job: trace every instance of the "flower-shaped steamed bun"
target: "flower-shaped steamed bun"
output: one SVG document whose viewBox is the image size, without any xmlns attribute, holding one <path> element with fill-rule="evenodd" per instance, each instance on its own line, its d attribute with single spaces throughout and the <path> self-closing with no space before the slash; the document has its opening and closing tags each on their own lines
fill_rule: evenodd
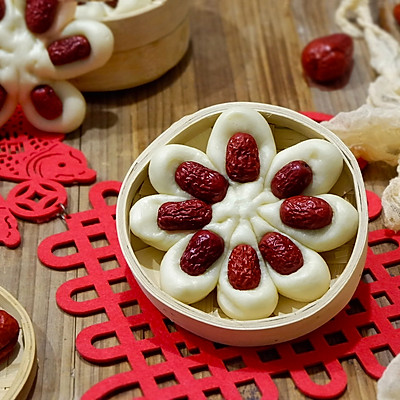
<svg viewBox="0 0 400 400">
<path fill-rule="evenodd" d="M 216 288 L 219 307 L 229 317 L 241 320 L 265 318 L 273 314 L 280 295 L 301 302 L 311 302 L 321 297 L 329 288 L 331 278 L 328 265 L 318 252 L 334 249 L 349 241 L 356 233 L 358 225 L 358 212 L 347 200 L 329 192 L 341 175 L 343 167 L 343 159 L 340 151 L 331 143 L 322 139 L 308 139 L 277 153 L 272 129 L 265 118 L 251 107 L 231 107 L 220 114 L 212 128 L 205 153 L 194 147 L 178 144 L 165 145 L 154 153 L 149 165 L 149 180 L 158 194 L 143 197 L 133 205 L 130 214 L 131 231 L 148 244 L 166 252 L 160 266 L 160 288 L 176 299 L 189 304 L 199 301 Z"/>
<path fill-rule="evenodd" d="M 67 80 L 96 69 L 105 64 L 112 54 L 113 46 L 113 36 L 110 30 L 102 23 L 90 20 L 74 20 L 76 1 L 49 0 L 45 1 L 27 0 L 2 0 L 4 7 L 4 14 L 0 16 L 0 66 L 0 126 L 10 118 L 19 103 L 28 119 L 35 127 L 42 130 L 66 133 L 78 128 L 85 116 L 86 104 L 81 92 Z"/>
</svg>

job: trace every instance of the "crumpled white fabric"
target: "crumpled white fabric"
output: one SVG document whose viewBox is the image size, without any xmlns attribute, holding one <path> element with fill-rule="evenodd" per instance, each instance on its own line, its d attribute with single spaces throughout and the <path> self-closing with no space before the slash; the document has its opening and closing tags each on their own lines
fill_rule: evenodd
<svg viewBox="0 0 400 400">
<path fill-rule="evenodd" d="M 354 37 L 364 37 L 370 52 L 370 63 L 378 75 L 376 80 L 370 84 L 366 104 L 353 111 L 340 113 L 331 120 L 323 124 L 337 134 L 353 152 L 357 156 L 362 157 L 368 161 L 384 161 L 391 165 L 397 165 L 397 177 L 391 180 L 382 195 L 382 202 L 385 226 L 394 230 L 400 230 L 400 166 L 399 162 L 400 146 L 400 45 L 390 34 L 383 30 L 373 22 L 369 0 L 343 0 L 336 12 L 336 22 L 344 32 Z M 400 355 L 397 355 L 391 362 L 379 380 L 377 386 L 377 400 L 398 400 L 400 396 Z"/>
<path fill-rule="evenodd" d="M 400 45 L 392 36 L 374 23 L 371 11 L 371 3 L 367 0 L 343 0 L 338 7 L 336 14 L 336 23 L 346 33 L 356 38 L 363 37 L 366 41 L 370 54 L 370 63 L 377 73 L 377 79 L 370 84 L 366 104 L 353 111 L 340 113 L 331 120 L 322 123 L 329 129 L 336 133 L 357 156 L 371 162 L 376 161 L 384 161 L 391 165 L 397 165 L 397 177 L 391 180 L 382 195 L 382 202 L 385 226 L 396 231 L 400 229 L 400 165 L 399 161 L 400 149 Z M 400 353 L 390 363 L 379 380 L 377 386 L 377 400 L 400 400 Z"/>
<path fill-rule="evenodd" d="M 370 63 L 378 75 L 376 80 L 370 84 L 366 103 L 357 109 L 349 112 L 340 112 L 332 120 L 321 123 L 326 127 L 338 135 L 357 157 L 361 157 L 370 162 L 383 161 L 394 166 L 399 165 L 400 147 L 400 45 L 398 41 L 374 22 L 371 9 L 372 4 L 367 0 L 342 0 L 336 12 L 335 19 L 338 26 L 346 33 L 356 38 L 365 38 L 370 54 Z M 397 170 L 399 176 L 391 180 L 382 195 L 382 200 L 384 223 L 386 227 L 396 231 L 400 230 L 400 165 Z"/>
<path fill-rule="evenodd" d="M 378 381 L 377 388 L 377 400 L 399 400 L 400 396 L 400 353 L 391 361 L 389 365 L 385 370 L 382 376 Z"/>
</svg>

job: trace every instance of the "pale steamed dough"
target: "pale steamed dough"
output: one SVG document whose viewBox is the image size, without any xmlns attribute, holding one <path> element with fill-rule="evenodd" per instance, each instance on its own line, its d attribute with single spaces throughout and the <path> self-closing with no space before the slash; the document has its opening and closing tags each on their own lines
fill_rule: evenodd
<svg viewBox="0 0 400 400">
<path fill-rule="evenodd" d="M 160 283 L 161 289 L 176 299 L 188 304 L 196 302 L 207 296 L 215 287 L 217 283 L 226 253 L 226 245 L 224 252 L 219 258 L 205 273 L 197 276 L 192 276 L 184 272 L 180 266 L 180 258 L 193 234 L 186 234 L 186 236 L 170 248 L 166 253 L 160 265 Z M 227 221 L 221 225 L 208 224 L 205 228 L 221 236 L 225 233 L 231 232 L 233 228 L 231 221 Z"/>
<path fill-rule="evenodd" d="M 301 302 L 310 302 L 322 296 L 329 288 L 331 276 L 329 269 L 324 259 L 316 252 L 296 241 L 291 239 L 301 251 L 304 259 L 304 265 L 296 271 L 288 275 L 284 275 L 277 272 L 267 263 L 268 270 L 273 281 L 279 293 L 288 298 Z"/>
<path fill-rule="evenodd" d="M 257 111 L 249 109 L 239 109 L 235 108 L 222 113 L 217 120 L 212 130 L 208 143 L 206 152 L 209 158 L 214 164 L 219 172 L 227 177 L 225 170 L 225 156 L 227 144 L 232 135 L 236 133 L 250 133 L 256 141 L 259 150 L 260 166 L 260 179 L 264 177 L 276 152 L 275 144 L 270 127 L 264 118 Z"/>
<path fill-rule="evenodd" d="M 315 196 L 328 202 L 333 210 L 333 216 L 332 221 L 328 226 L 318 229 L 310 230 L 306 230 L 289 227 L 282 222 L 279 213 L 280 207 L 284 200 L 261 206 L 259 209 L 259 214 L 278 230 L 297 240 L 307 246 L 317 251 L 321 252 L 331 250 L 342 245 L 351 239 L 356 234 L 358 223 L 358 215 L 357 211 L 350 203 L 338 196 L 331 194 L 323 194 Z"/>
<path fill-rule="evenodd" d="M 181 239 L 188 235 L 188 231 L 167 231 L 159 228 L 157 224 L 157 215 L 159 207 L 166 202 L 187 200 L 189 198 L 159 194 L 161 195 L 148 196 L 141 198 L 130 211 L 130 225 L 133 233 L 152 246 L 160 250 L 166 251 L 167 250 Z"/>
<path fill-rule="evenodd" d="M 149 179 L 156 191 L 162 193 L 183 196 L 190 198 L 190 195 L 179 187 L 175 180 L 175 171 L 180 164 L 186 161 L 193 161 L 211 169 L 215 169 L 215 167 L 210 161 L 206 154 L 199 150 L 188 146 L 171 144 L 163 147 L 157 150 L 152 158 L 149 168 Z"/>
<path fill-rule="evenodd" d="M 218 284 L 217 299 L 219 305 L 224 313 L 232 318 L 243 320 L 247 320 L 264 318 L 270 316 L 276 307 L 278 300 L 278 295 L 277 290 L 267 271 L 265 263 L 258 249 L 257 241 L 252 228 L 248 221 L 244 221 L 238 225 L 231 238 L 229 244 L 229 248 L 223 261 Z M 261 280 L 258 286 L 251 290 L 236 290 L 230 283 L 228 279 L 228 262 L 229 256 L 234 247 L 243 243 L 249 244 L 256 250 L 260 265 L 261 273 Z"/>
<path fill-rule="evenodd" d="M 328 142 L 317 139 L 309 139 L 283 150 L 276 155 L 269 169 L 265 183 L 265 187 L 269 188 L 273 178 L 278 171 L 287 164 L 293 161 L 301 160 L 307 163 L 311 168 L 313 172 L 313 176 L 312 181 L 308 187 L 303 192 L 304 195 L 313 195 L 327 193 L 337 181 L 342 171 L 343 165 L 343 159 L 339 150 L 334 146 Z"/>
<path fill-rule="evenodd" d="M 186 247 L 191 237 L 186 235 L 183 239 L 170 248 L 162 260 L 160 267 L 160 275 L 161 289 L 176 299 L 189 304 L 199 301 L 209 294 L 215 287 L 220 273 L 221 265 L 218 260 L 205 272 L 197 276 L 191 276 L 182 270 L 179 263 L 180 258 Z"/>
</svg>

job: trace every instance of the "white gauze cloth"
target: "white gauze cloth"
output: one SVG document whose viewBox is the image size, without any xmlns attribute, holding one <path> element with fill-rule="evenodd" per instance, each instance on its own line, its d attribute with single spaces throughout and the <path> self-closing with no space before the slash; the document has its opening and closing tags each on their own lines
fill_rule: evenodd
<svg viewBox="0 0 400 400">
<path fill-rule="evenodd" d="M 382 161 L 394 166 L 398 165 L 397 171 L 398 176 L 390 181 L 382 196 L 382 200 L 384 223 L 386 227 L 396 231 L 400 230 L 400 168 L 399 164 L 400 148 L 400 44 L 396 39 L 373 22 L 371 6 L 377 3 L 366 0 L 342 0 L 335 14 L 335 21 L 342 31 L 356 38 L 365 38 L 370 54 L 370 63 L 378 75 L 376 80 L 370 84 L 366 103 L 357 109 L 349 112 L 341 112 L 329 121 L 321 123 L 326 127 L 338 135 L 357 157 L 361 157 L 370 162 Z"/>
<path fill-rule="evenodd" d="M 396 231 L 400 230 L 400 165 L 399 161 L 400 149 L 400 47 L 398 42 L 388 33 L 375 24 L 372 17 L 371 6 L 368 0 L 343 0 L 340 4 L 335 16 L 337 25 L 346 33 L 356 38 L 363 37 L 368 45 L 370 56 L 370 63 L 378 75 L 376 80 L 370 84 L 366 104 L 353 111 L 340 113 L 331 120 L 323 123 L 328 128 L 337 134 L 353 152 L 357 156 L 361 157 L 370 162 L 383 161 L 391 165 L 397 165 L 397 177 L 391 180 L 382 195 L 382 202 L 385 226 Z M 377 386 L 377 400 L 400 400 L 400 355 L 397 355 L 390 363 L 379 380 Z"/>
<path fill-rule="evenodd" d="M 400 353 L 392 360 L 384 372 L 382 376 L 378 381 L 377 388 L 377 400 L 399 400 L 400 396 Z"/>
</svg>

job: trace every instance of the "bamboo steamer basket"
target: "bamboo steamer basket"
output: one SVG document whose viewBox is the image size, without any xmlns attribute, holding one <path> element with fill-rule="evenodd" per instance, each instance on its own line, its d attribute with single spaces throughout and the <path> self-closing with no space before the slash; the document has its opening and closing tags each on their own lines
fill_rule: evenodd
<svg viewBox="0 0 400 400">
<path fill-rule="evenodd" d="M 123 253 L 130 268 L 138 283 L 151 301 L 162 313 L 178 325 L 200 336 L 213 341 L 230 345 L 247 346 L 267 345 L 286 341 L 299 337 L 316 329 L 335 316 L 350 300 L 359 282 L 365 262 L 367 247 L 368 218 L 366 194 L 362 177 L 357 161 L 350 151 L 337 136 L 316 122 L 294 111 L 276 106 L 258 103 L 244 103 L 236 102 L 216 105 L 203 109 L 176 122 L 156 139 L 133 163 L 123 182 L 118 199 L 116 220 L 118 236 Z M 344 165 L 343 172 L 331 192 L 344 197 L 354 205 L 359 213 L 359 223 L 357 233 L 353 240 L 339 248 L 322 254 L 330 267 L 332 278 L 331 287 L 321 298 L 308 304 L 302 303 L 278 304 L 279 313 L 268 318 L 258 320 L 240 321 L 221 316 L 214 292 L 196 304 L 188 305 L 174 299 L 159 288 L 159 266 L 163 253 L 150 247 L 131 234 L 129 226 L 129 212 L 133 203 L 143 196 L 154 193 L 148 178 L 148 165 L 154 150 L 166 144 L 175 143 L 190 145 L 204 151 L 212 127 L 217 118 L 222 112 L 230 107 L 239 105 L 249 106 L 260 112 L 272 127 L 278 151 L 307 138 L 319 138 L 327 140 L 336 146 L 343 155 Z"/>
<path fill-rule="evenodd" d="M 154 0 L 151 5 L 122 16 L 107 17 L 101 21 L 112 30 L 114 38 L 114 48 L 112 56 L 105 65 L 95 70 L 71 80 L 74 85 L 83 92 L 103 91 L 110 91 L 130 88 L 150 82 L 160 77 L 178 63 L 184 55 L 188 47 L 190 35 L 189 24 L 189 0 Z"/>
<path fill-rule="evenodd" d="M 18 342 L 15 348 L 8 358 L 0 363 L 0 400 L 23 400 L 27 398 L 36 376 L 37 368 L 37 361 L 35 335 L 32 323 L 26 311 L 18 301 L 9 293 L 0 286 L 0 309 L 4 310 L 14 317 L 18 321 L 20 328 L 20 332 Z"/>
</svg>

